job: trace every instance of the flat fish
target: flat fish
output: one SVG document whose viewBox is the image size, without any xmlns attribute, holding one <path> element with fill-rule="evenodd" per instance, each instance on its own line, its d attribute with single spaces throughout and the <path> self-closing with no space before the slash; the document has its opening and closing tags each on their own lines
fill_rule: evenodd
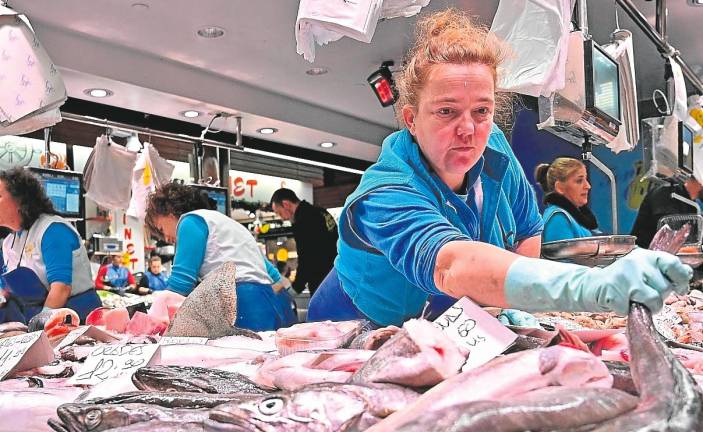
<svg viewBox="0 0 703 432">
<path fill-rule="evenodd" d="M 168 366 L 151 366 L 138 369 L 132 376 L 132 380 L 135 386 L 141 390 L 170 391 L 183 392 L 222 393 L 266 394 L 270 393 L 240 373 L 220 371 L 221 370 L 198 367 Z"/>
<path fill-rule="evenodd" d="M 237 302 L 235 277 L 237 268 L 233 262 L 226 262 L 208 274 L 204 279 L 186 298 L 176 313 L 164 336 L 198 337 L 216 338 L 235 335 L 244 335 L 260 339 L 260 337 L 253 332 L 235 328 L 233 324 L 237 317 Z"/>
<path fill-rule="evenodd" d="M 632 303 L 628 317 L 628 337 L 631 355 L 630 366 L 633 380 L 640 395 L 640 401 L 636 409 L 629 413 L 603 423 L 593 430 L 599 432 L 626 432 L 631 431 L 646 432 L 655 431 L 680 432 L 699 431 L 703 429 L 703 399 L 694 379 L 688 371 L 667 347 L 654 327 L 650 311 L 644 305 Z"/>
<path fill-rule="evenodd" d="M 422 416 L 396 430 L 398 432 L 424 432 L 428 431 L 443 432 L 519 432 L 529 430 L 544 430 L 573 428 L 586 424 L 608 420 L 635 408 L 638 402 L 637 398 L 621 391 L 613 389 L 595 388 L 574 389 L 566 387 L 548 387 L 523 394 L 513 399 L 502 401 L 477 401 L 451 407 L 447 409 L 433 411 L 432 407 Z"/>
</svg>

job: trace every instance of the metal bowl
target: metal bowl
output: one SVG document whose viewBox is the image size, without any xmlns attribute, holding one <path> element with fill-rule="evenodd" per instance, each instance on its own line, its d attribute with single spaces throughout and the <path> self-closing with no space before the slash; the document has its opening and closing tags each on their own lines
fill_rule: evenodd
<svg viewBox="0 0 703 432">
<path fill-rule="evenodd" d="M 703 252 L 687 252 L 683 253 L 677 253 L 676 255 L 680 260 L 683 263 L 695 268 L 703 264 Z"/>
<path fill-rule="evenodd" d="M 636 247 L 635 243 L 636 237 L 628 235 L 611 235 L 609 236 L 598 236 L 549 242 L 542 243 L 542 256 L 547 259 L 556 260 L 567 260 L 572 262 L 576 262 L 582 259 L 589 258 L 589 262 L 600 259 L 611 262 L 615 259 L 628 253 Z"/>
</svg>

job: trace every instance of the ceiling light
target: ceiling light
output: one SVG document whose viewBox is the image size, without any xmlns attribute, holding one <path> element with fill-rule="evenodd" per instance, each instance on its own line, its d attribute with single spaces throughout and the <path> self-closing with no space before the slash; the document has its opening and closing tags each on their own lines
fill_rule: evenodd
<svg viewBox="0 0 703 432">
<path fill-rule="evenodd" d="M 265 127 L 267 128 L 261 128 L 257 130 L 258 133 L 263 134 L 273 134 L 277 132 L 279 130 L 275 128 Z"/>
<path fill-rule="evenodd" d="M 325 148 L 331 148 L 335 146 L 337 144 L 333 142 L 321 142 L 319 145 L 320 147 Z"/>
<path fill-rule="evenodd" d="M 88 89 L 84 90 L 84 94 L 94 97 L 99 98 L 108 97 L 114 94 L 111 90 L 100 88 L 90 88 L 92 89 Z"/>
<path fill-rule="evenodd" d="M 180 114 L 183 116 L 187 118 L 194 118 L 199 116 L 202 114 L 198 111 L 192 110 L 185 110 L 187 111 L 182 111 Z"/>
<path fill-rule="evenodd" d="M 703 0 L 688 0 L 688 3 L 693 6 L 703 6 Z"/>
<path fill-rule="evenodd" d="M 130 6 L 133 8 L 137 10 L 147 10 L 149 9 L 149 5 L 144 3 L 134 3 Z"/>
<path fill-rule="evenodd" d="M 317 76 L 327 74 L 329 71 L 329 69 L 325 67 L 314 67 L 307 70 L 306 69 L 306 74 L 313 76 Z"/>
<path fill-rule="evenodd" d="M 198 36 L 209 39 L 222 37 L 225 33 L 225 29 L 215 26 L 207 26 L 202 28 L 197 31 Z"/>
</svg>

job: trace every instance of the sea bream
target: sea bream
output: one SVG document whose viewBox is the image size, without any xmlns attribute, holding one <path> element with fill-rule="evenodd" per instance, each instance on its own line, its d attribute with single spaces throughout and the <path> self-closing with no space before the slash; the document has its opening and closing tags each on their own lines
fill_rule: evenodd
<svg viewBox="0 0 703 432">
<path fill-rule="evenodd" d="M 197 367 L 169 366 L 151 366 L 138 369 L 132 376 L 133 383 L 139 390 L 160 391 L 216 393 L 223 393 L 266 394 L 270 392 L 259 386 L 242 374 L 222 371 L 214 369 Z"/>
<path fill-rule="evenodd" d="M 632 410 L 638 404 L 638 398 L 616 389 L 592 388 L 585 388 L 575 391 L 571 388 L 557 386 L 543 388 L 503 401 L 476 401 L 440 410 L 430 409 L 412 422 L 402 425 L 396 432 L 519 432 L 530 430 L 561 430 L 578 427 L 587 424 L 608 420 Z"/>
<path fill-rule="evenodd" d="M 406 406 L 418 397 L 417 393 L 407 388 L 391 385 L 314 384 L 292 392 L 284 392 L 256 398 L 246 402 L 220 405 L 210 410 L 210 420 L 205 424 L 209 425 L 214 422 L 222 424 L 220 430 L 244 432 L 305 431 L 328 432 L 356 431 L 364 429 Z"/>
</svg>

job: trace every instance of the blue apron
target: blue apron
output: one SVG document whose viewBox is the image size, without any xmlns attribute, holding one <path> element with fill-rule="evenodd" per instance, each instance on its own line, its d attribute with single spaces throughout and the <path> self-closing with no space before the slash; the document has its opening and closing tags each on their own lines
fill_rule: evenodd
<svg viewBox="0 0 703 432">
<path fill-rule="evenodd" d="M 116 269 L 112 264 L 110 264 L 107 271 L 106 276 L 107 280 L 111 283 L 113 287 L 121 288 L 127 286 L 128 282 L 128 272 L 126 268 L 120 267 Z"/>
<path fill-rule="evenodd" d="M 264 331 L 275 330 L 281 327 L 287 327 L 296 323 L 297 319 L 292 299 L 288 293 L 284 290 L 276 294 L 270 285 L 250 282 L 238 282 L 236 286 L 237 298 L 237 316 L 234 326 L 256 331 Z"/>
<path fill-rule="evenodd" d="M 308 308 L 307 321 L 310 322 L 330 320 L 333 321 L 341 321 L 362 319 L 370 321 L 369 329 L 382 327 L 374 322 L 360 311 L 353 303 L 351 299 L 342 288 L 335 268 L 333 268 L 318 287 L 310 300 Z"/>
<path fill-rule="evenodd" d="M 35 315 L 41 311 L 48 294 L 47 290 L 35 272 L 26 267 L 19 266 L 15 269 L 5 273 L 0 276 L 5 287 L 9 288 L 10 294 L 7 304 L 0 311 L 0 322 L 7 322 L 16 321 L 26 323 Z M 69 297 L 65 306 L 73 310 L 79 315 L 81 322 L 85 322 L 87 315 L 95 309 L 103 305 L 93 288 L 82 293 Z"/>
</svg>

